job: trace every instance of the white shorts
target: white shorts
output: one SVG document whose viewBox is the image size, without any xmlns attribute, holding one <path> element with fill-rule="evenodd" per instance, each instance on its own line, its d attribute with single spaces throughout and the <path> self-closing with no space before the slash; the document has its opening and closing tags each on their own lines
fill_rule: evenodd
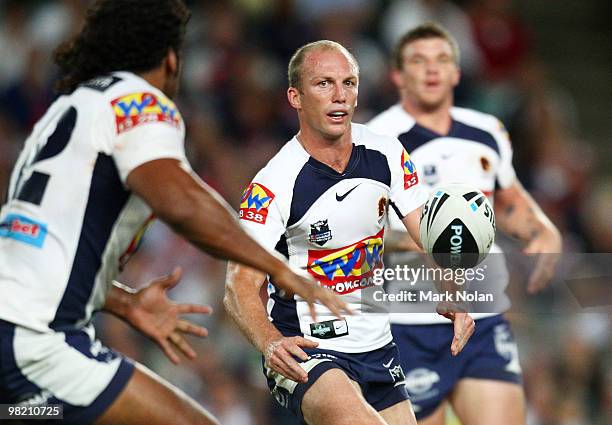
<svg viewBox="0 0 612 425">
<path fill-rule="evenodd" d="M 85 424 L 93 422 L 110 406 L 127 384 L 134 370 L 133 363 L 116 352 L 102 345 L 94 336 L 93 327 L 56 332 L 40 333 L 0 320 L 0 403 L 63 404 L 64 424 Z"/>
</svg>

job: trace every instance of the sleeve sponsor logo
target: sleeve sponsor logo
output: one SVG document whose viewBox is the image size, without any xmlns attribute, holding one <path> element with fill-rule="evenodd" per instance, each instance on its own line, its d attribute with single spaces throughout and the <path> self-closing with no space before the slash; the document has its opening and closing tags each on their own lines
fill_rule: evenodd
<svg viewBox="0 0 612 425">
<path fill-rule="evenodd" d="M 239 215 L 240 219 L 250 221 L 261 224 L 265 224 L 268 214 L 268 209 L 272 202 L 275 196 L 270 190 L 261 184 L 257 183 L 251 183 L 247 189 L 243 193 L 240 206 Z"/>
<path fill-rule="evenodd" d="M 382 267 L 383 244 L 384 228 L 378 234 L 365 238 L 358 242 L 342 248 L 323 250 L 309 250 L 307 270 L 322 285 L 332 289 L 339 294 L 347 294 L 374 285 L 373 275 L 375 269 Z"/>
<path fill-rule="evenodd" d="M 401 161 L 404 174 L 403 179 L 404 177 L 404 189 L 406 190 L 418 183 L 418 177 L 414 163 L 411 160 L 408 152 L 404 149 L 402 153 Z"/>
<path fill-rule="evenodd" d="M 33 246 L 37 248 L 42 248 L 47 234 L 47 226 L 44 224 L 36 221 L 24 216 L 15 214 L 9 214 L 0 224 L 0 237 L 13 239 Z"/>
<path fill-rule="evenodd" d="M 115 116 L 117 134 L 120 134 L 133 128 L 143 124 L 155 122 L 163 122 L 179 128 L 181 121 L 181 116 L 173 102 L 167 98 L 146 92 L 130 94 L 116 99 L 111 102 Z"/>
</svg>

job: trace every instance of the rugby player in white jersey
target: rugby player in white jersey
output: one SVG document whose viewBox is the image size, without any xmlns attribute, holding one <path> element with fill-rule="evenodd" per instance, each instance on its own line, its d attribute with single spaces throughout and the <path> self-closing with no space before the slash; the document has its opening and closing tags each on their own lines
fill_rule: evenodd
<svg viewBox="0 0 612 425">
<path fill-rule="evenodd" d="M 399 40 L 394 51 L 392 78 L 400 93 L 400 102 L 378 115 L 366 125 L 374 131 L 398 138 L 415 160 L 420 179 L 430 188 L 438 184 L 457 182 L 470 184 L 487 194 L 495 207 L 497 228 L 524 242 L 524 252 L 529 254 L 558 253 L 561 249 L 561 239 L 558 231 L 520 184 L 512 166 L 512 147 L 503 125 L 494 116 L 453 106 L 453 89 L 459 82 L 459 52 L 455 41 L 444 29 L 434 23 L 427 23 L 410 31 Z M 470 343 L 459 357 L 452 358 L 444 347 L 444 341 L 453 330 L 449 323 L 433 313 L 391 314 L 394 338 L 400 349 L 408 389 L 420 425 L 443 425 L 445 421 L 445 403 L 449 400 L 463 425 L 498 424 L 519 425 L 525 423 L 525 407 L 518 353 L 509 325 L 498 309 L 475 314 L 476 330 Z M 554 255 L 540 255 L 527 287 L 529 293 L 541 290 L 553 276 L 556 259 Z M 508 274 L 500 249 L 494 246 L 488 259 L 487 282 L 497 286 L 498 294 L 508 282 Z M 403 237 L 392 239 L 407 247 L 413 244 L 403 231 Z M 401 260 L 400 254 L 392 254 L 388 266 L 392 267 Z M 402 231 L 401 225 L 390 217 L 390 226 L 393 231 Z M 399 282 L 390 283 L 389 292 L 402 288 Z"/>
<path fill-rule="evenodd" d="M 267 311 L 258 295 L 266 280 L 265 274 L 247 267 L 230 263 L 227 277 L 226 308 L 255 347 L 264 354 L 264 368 L 270 389 L 277 401 L 309 425 L 372 424 L 416 424 L 407 396 L 397 350 L 393 343 L 387 314 L 374 313 L 374 306 L 362 293 L 372 288 L 374 270 L 380 268 L 388 204 L 400 216 L 405 227 L 418 242 L 419 211 L 426 198 L 407 153 L 396 138 L 376 135 L 362 125 L 350 123 L 357 103 L 359 70 L 355 59 L 343 46 L 331 41 L 318 41 L 299 48 L 289 63 L 288 103 L 297 110 L 300 126 L 299 133 L 287 143 L 256 176 L 243 195 L 240 216 L 245 228 L 261 245 L 284 254 L 292 264 L 304 269 L 322 285 L 339 294 L 355 311 L 354 315 L 341 320 L 323 306 L 318 306 L 316 323 L 307 315 L 308 309 L 301 299 L 278 288 L 272 276 L 269 281 Z M 454 319 L 457 325 L 455 339 L 450 338 L 453 352 L 458 354 L 473 331 L 473 319 L 465 313 L 457 313 Z"/>
<path fill-rule="evenodd" d="M 159 344 L 171 361 L 179 362 L 178 351 L 193 359 L 195 353 L 184 337 L 187 333 L 205 337 L 207 331 L 180 318 L 181 313 L 209 313 L 208 307 L 172 303 L 165 294 L 179 280 L 179 271 L 137 292 L 112 281 L 138 245 L 138 239 L 155 215 L 199 248 L 215 256 L 243 263 L 272 275 L 276 284 L 309 300 L 322 302 L 341 315 L 344 303 L 309 279 L 299 276 L 247 236 L 222 198 L 197 178 L 190 168 L 184 153 L 184 123 L 171 98 L 177 93 L 183 39 L 189 13 L 182 0 L 106 0 L 93 3 L 83 28 L 73 41 L 61 46 L 54 56 L 60 69 L 59 97 L 35 126 L 12 173 L 7 200 L 0 217 L 0 403 L 44 403 L 64 405 L 64 424 L 212 424 L 217 422 L 193 400 L 145 368 L 97 343 L 91 321 L 93 313 L 102 309 L 119 316 Z"/>
</svg>

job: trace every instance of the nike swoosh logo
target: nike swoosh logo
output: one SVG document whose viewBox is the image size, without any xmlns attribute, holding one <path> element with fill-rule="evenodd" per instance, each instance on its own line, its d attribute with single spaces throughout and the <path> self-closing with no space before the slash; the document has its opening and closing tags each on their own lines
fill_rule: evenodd
<svg viewBox="0 0 612 425">
<path fill-rule="evenodd" d="M 394 358 L 392 358 L 387 364 L 383 363 L 383 367 L 387 368 L 391 367 L 390 366 L 393 362 Z"/>
<path fill-rule="evenodd" d="M 338 195 L 336 192 L 336 200 L 339 202 L 343 201 L 350 193 L 358 187 L 361 183 L 357 185 L 344 194 L 342 195 Z"/>
</svg>

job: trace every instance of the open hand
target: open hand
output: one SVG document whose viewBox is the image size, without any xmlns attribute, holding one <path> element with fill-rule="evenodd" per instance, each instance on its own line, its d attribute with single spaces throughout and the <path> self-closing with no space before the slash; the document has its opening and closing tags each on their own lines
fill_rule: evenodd
<svg viewBox="0 0 612 425">
<path fill-rule="evenodd" d="M 178 266 L 171 274 L 154 280 L 146 287 L 136 293 L 126 318 L 131 325 L 155 342 L 172 362 L 176 364 L 180 363 L 180 359 L 175 350 L 179 350 L 188 358 L 192 359 L 196 357 L 196 353 L 185 338 L 186 333 L 201 337 L 206 337 L 208 333 L 207 329 L 180 318 L 180 315 L 192 313 L 212 314 L 212 307 L 193 304 L 178 304 L 168 298 L 167 292 L 179 283 L 182 271 Z"/>
<path fill-rule="evenodd" d="M 463 349 L 474 332 L 475 330 L 475 321 L 468 313 L 448 303 L 440 303 L 437 308 L 437 313 L 452 321 L 454 326 L 454 336 L 451 345 L 451 354 L 456 357 Z"/>
</svg>

